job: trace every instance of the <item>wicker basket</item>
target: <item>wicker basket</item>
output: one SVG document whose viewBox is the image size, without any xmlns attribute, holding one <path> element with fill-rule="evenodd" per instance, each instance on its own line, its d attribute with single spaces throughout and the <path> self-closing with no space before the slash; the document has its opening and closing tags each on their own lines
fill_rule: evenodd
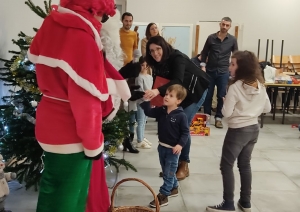
<svg viewBox="0 0 300 212">
<path fill-rule="evenodd" d="M 114 201 L 115 193 L 119 185 L 125 182 L 130 181 L 135 181 L 139 182 L 145 186 L 150 190 L 154 197 L 156 206 L 156 212 L 158 212 L 160 211 L 160 207 L 159 202 L 155 193 L 149 185 L 143 181 L 139 179 L 133 178 L 126 178 L 117 183 L 113 189 L 111 197 L 111 201 L 110 212 L 153 212 L 153 210 L 147 207 L 141 206 L 126 206 L 114 207 Z"/>
</svg>

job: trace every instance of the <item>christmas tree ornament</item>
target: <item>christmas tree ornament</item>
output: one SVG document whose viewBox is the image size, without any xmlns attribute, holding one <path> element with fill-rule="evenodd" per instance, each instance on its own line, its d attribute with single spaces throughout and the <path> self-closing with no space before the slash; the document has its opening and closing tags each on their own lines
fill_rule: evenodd
<svg viewBox="0 0 300 212">
<path fill-rule="evenodd" d="M 123 143 L 122 145 L 121 143 L 118 147 L 119 152 L 120 151 L 123 151 L 124 149 Z"/>
<path fill-rule="evenodd" d="M 38 104 L 37 101 L 33 100 L 35 101 L 32 101 L 30 102 L 32 107 L 37 107 Z"/>
</svg>

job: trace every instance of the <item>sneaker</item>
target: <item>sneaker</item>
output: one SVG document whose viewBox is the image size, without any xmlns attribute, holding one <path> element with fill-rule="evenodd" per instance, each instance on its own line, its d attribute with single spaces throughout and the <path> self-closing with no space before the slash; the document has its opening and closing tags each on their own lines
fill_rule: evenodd
<svg viewBox="0 0 300 212">
<path fill-rule="evenodd" d="M 238 204 L 237 204 L 241 211 L 246 212 L 251 212 L 251 203 L 249 202 L 242 202 L 240 199 L 238 202 Z"/>
<path fill-rule="evenodd" d="M 145 142 L 146 141 L 141 141 L 143 142 L 138 142 L 136 146 L 138 148 L 146 149 L 150 149 L 152 147 Z"/>
<path fill-rule="evenodd" d="M 134 147 L 137 147 L 138 142 L 136 141 L 138 140 L 134 140 L 131 142 Z"/>
<path fill-rule="evenodd" d="M 159 202 L 160 207 L 167 206 L 168 204 L 168 197 L 160 193 L 157 195 L 157 198 Z M 153 200 L 153 201 L 149 203 L 150 207 L 156 208 L 155 200 Z"/>
<path fill-rule="evenodd" d="M 147 138 L 143 138 L 145 139 L 142 141 L 144 141 L 150 146 L 152 146 L 152 144 Z"/>
<path fill-rule="evenodd" d="M 232 202 L 234 201 L 230 202 L 223 200 L 224 201 L 220 204 L 215 206 L 208 206 L 206 209 L 206 211 L 211 212 L 224 212 L 233 211 L 235 212 L 234 202 Z"/>
<path fill-rule="evenodd" d="M 179 191 L 178 193 L 178 187 L 175 188 L 174 187 L 171 191 L 171 194 L 167 197 L 174 197 L 178 196 Z"/>
<path fill-rule="evenodd" d="M 223 127 L 222 121 L 217 119 L 216 121 L 215 119 L 215 127 L 218 128 L 222 129 Z"/>
</svg>

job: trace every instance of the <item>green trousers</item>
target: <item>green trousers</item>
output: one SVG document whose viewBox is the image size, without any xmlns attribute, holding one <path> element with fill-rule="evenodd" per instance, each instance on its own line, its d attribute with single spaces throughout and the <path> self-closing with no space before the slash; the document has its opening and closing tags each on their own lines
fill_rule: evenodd
<svg viewBox="0 0 300 212">
<path fill-rule="evenodd" d="M 37 212 L 84 212 L 85 210 L 89 186 L 91 170 L 92 166 L 92 161 L 84 158 L 84 153 L 66 154 L 58 154 L 46 152 L 45 153 L 44 163 L 45 167 L 43 172 L 41 181 L 37 207 Z"/>
</svg>

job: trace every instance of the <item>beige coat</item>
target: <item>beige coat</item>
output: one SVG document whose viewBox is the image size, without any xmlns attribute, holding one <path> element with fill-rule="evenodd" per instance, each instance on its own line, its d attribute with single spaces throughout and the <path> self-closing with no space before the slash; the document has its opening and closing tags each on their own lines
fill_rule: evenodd
<svg viewBox="0 0 300 212">
<path fill-rule="evenodd" d="M 141 50 L 142 56 L 144 56 L 145 58 L 146 54 L 146 46 L 148 41 L 146 37 L 142 39 L 141 42 Z"/>
<path fill-rule="evenodd" d="M 10 177 L 6 175 L 9 173 L 4 173 L 3 169 L 1 170 L 0 171 L 0 198 L 8 195 L 9 193 L 9 189 L 8 184 L 6 178 L 6 177 Z"/>
</svg>

